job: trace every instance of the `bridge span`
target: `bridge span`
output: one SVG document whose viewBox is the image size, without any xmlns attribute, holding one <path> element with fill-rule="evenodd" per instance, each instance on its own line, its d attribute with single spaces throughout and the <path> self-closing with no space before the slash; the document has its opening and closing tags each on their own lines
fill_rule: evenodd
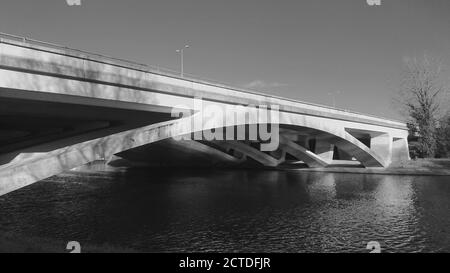
<svg viewBox="0 0 450 273">
<path fill-rule="evenodd" d="M 326 167 L 344 163 L 369 168 L 383 168 L 396 161 L 409 159 L 407 138 L 408 130 L 404 123 L 373 116 L 242 90 L 225 85 L 178 76 L 148 66 L 10 35 L 0 34 L 0 196 L 57 174 L 97 160 L 105 160 L 114 166 L 141 165 L 174 167 L 181 166 L 279 167 L 285 164 L 299 164 L 306 167 Z M 252 128 L 261 133 L 265 129 L 276 141 L 276 145 L 268 145 L 271 140 L 251 137 Z M 263 110 L 267 105 L 267 119 L 251 118 L 252 109 Z M 196 107 L 196 103 L 200 98 L 204 107 L 215 110 L 207 115 Z M 238 118 L 239 112 L 229 112 L 230 106 L 240 107 L 246 111 L 243 118 Z M 216 138 L 195 138 L 199 131 L 212 133 Z M 245 133 L 237 138 L 240 128 Z M 194 126 L 199 119 L 202 126 Z M 274 149 L 262 149 L 266 145 Z"/>
</svg>

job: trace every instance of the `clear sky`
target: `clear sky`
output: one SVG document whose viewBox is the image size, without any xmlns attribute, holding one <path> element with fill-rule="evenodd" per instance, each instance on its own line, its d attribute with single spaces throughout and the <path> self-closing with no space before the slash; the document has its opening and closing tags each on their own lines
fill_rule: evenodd
<svg viewBox="0 0 450 273">
<path fill-rule="evenodd" d="M 332 92 L 337 107 L 397 119 L 401 118 L 392 105 L 391 100 L 399 82 L 402 58 L 406 56 L 420 56 L 426 52 L 443 59 L 445 64 L 450 64 L 450 0 L 381 0 L 381 6 L 368 6 L 365 0 L 144 0 L 82 0 L 82 6 L 68 6 L 65 0 L 0 0 L 0 31 L 67 45 L 72 47 L 179 70 L 179 57 L 175 50 L 187 43 L 191 46 L 185 53 L 185 72 L 228 83 L 240 87 L 247 87 L 281 96 L 322 104 L 333 105 Z"/>
</svg>

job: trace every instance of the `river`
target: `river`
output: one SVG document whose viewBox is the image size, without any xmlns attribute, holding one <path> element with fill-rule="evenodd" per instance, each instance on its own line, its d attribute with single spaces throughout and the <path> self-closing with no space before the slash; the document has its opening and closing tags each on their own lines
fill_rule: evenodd
<svg viewBox="0 0 450 273">
<path fill-rule="evenodd" d="M 308 172 L 293 170 L 280 171 L 260 170 L 217 170 L 137 169 L 124 172 L 71 172 L 48 179 L 4 196 L 0 197 L 0 232 L 20 238 L 43 238 L 47 241 L 77 241 L 84 245 L 144 252 L 367 252 L 366 246 L 369 241 L 379 241 L 383 252 L 450 252 L 450 177 L 376 175 Z"/>
</svg>

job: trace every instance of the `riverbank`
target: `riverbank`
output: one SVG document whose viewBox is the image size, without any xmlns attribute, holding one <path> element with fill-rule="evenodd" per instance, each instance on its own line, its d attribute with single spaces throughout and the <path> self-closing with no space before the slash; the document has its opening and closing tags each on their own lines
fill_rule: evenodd
<svg viewBox="0 0 450 273">
<path fill-rule="evenodd" d="M 351 166 L 347 167 L 340 166 L 338 167 L 334 167 L 332 166 L 324 168 L 310 168 L 298 169 L 296 170 L 307 172 L 322 172 L 345 173 L 377 174 L 392 175 L 409 175 L 432 176 L 450 176 L 450 159 L 418 159 L 414 160 L 404 161 L 394 163 L 386 168 L 363 168 Z"/>
<path fill-rule="evenodd" d="M 269 170 L 292 170 L 306 172 L 321 172 L 344 173 L 376 174 L 395 175 L 409 175 L 432 176 L 450 176 L 450 159 L 416 159 L 414 160 L 403 161 L 392 163 L 388 168 L 365 168 L 361 165 L 350 161 L 334 164 L 324 168 L 309 168 L 305 165 L 286 165 L 274 168 L 265 168 Z M 104 176 L 116 176 L 126 174 L 127 167 L 114 167 L 110 166 L 103 161 L 97 161 L 83 166 L 79 167 L 60 175 L 80 174 Z"/>
</svg>

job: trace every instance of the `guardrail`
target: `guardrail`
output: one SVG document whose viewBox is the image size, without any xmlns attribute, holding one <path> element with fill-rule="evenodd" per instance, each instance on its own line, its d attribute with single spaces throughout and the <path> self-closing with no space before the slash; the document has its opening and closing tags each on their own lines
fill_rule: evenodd
<svg viewBox="0 0 450 273">
<path fill-rule="evenodd" d="M 360 115 L 404 124 L 404 122 L 399 120 L 389 119 L 382 117 L 334 107 L 282 97 L 253 90 L 235 87 L 227 83 L 222 82 L 201 77 L 187 73 L 183 73 L 183 77 L 179 71 L 157 66 L 145 64 L 101 54 L 77 49 L 62 45 L 38 40 L 21 36 L 0 32 L 0 43 L 10 41 L 16 41 L 22 43 L 23 46 L 33 47 L 33 46 L 42 46 L 47 48 L 52 48 L 60 51 L 64 51 L 66 55 L 85 58 L 90 60 L 142 71 L 189 81 L 196 83 L 204 84 L 254 95 L 263 96 L 276 99 L 318 107 Z"/>
</svg>

